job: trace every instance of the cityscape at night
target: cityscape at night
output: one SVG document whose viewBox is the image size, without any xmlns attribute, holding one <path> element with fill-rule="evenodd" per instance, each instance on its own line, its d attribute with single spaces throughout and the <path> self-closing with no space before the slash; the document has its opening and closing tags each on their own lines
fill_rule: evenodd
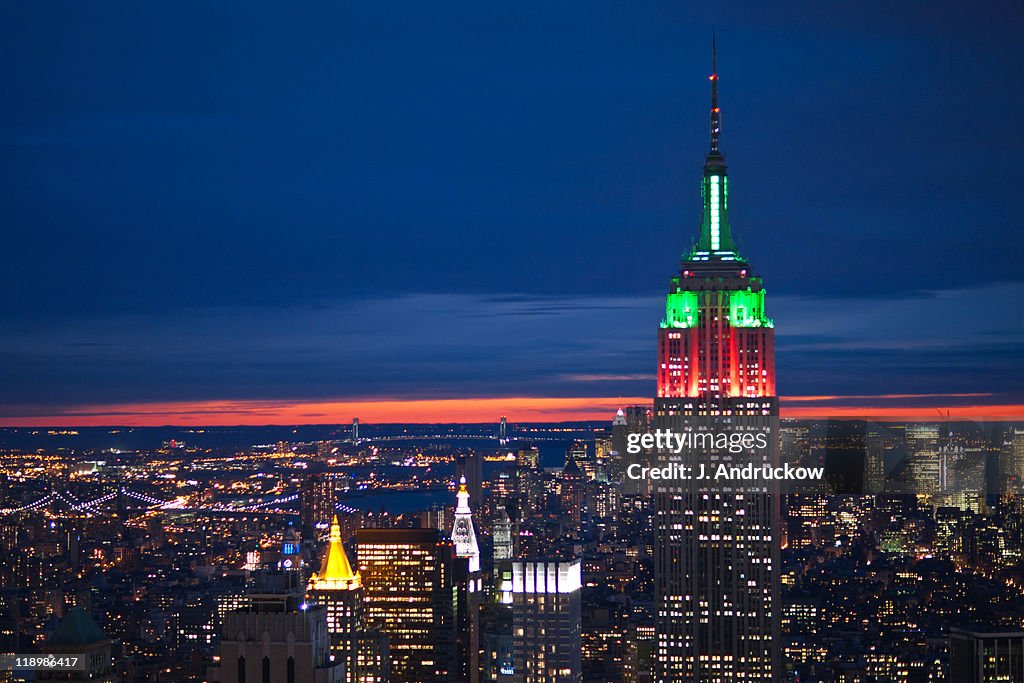
<svg viewBox="0 0 1024 683">
<path fill-rule="evenodd" d="M 295 656 L 295 680 L 382 681 L 566 681 L 738 680 L 734 675 L 661 673 L 665 601 L 657 545 L 664 542 L 656 490 L 628 477 L 627 433 L 652 417 L 651 406 L 636 406 L 603 423 L 452 425 L 202 429 L 148 428 L 60 430 L 4 429 L 1 641 L 11 653 L 46 653 L 68 628 L 76 629 L 61 651 L 103 654 L 105 665 L 81 680 L 178 681 L 261 680 L 264 655 L 269 657 L 269 681 L 288 680 L 287 659 Z M 802 460 L 826 464 L 860 454 L 862 492 L 923 478 L 961 482 L 950 494 L 836 494 L 829 488 L 782 497 L 776 562 L 759 580 L 776 588 L 762 680 L 895 681 L 1016 680 L 1013 643 L 1024 637 L 1024 502 L 1008 485 L 1021 482 L 1024 430 L 1012 423 L 899 423 L 784 419 L 779 426 L 781 446 Z M 954 675 L 957 648 L 977 648 L 1004 638 L 1007 677 L 963 678 Z M 310 633 L 302 661 L 267 624 L 297 615 L 322 621 L 320 642 Z M 258 652 L 247 675 L 239 674 L 240 637 Z M 690 628 L 688 618 L 670 619 L 667 628 Z M 11 446 L 38 439 L 48 445 L 35 449 Z M 35 680 L 64 680 L 44 671 Z M 534 670 L 547 660 L 554 671 Z"/>
<path fill-rule="evenodd" d="M 671 3 L 601 6 L 342 6 L 286 12 L 283 7 L 61 6 L 5 7 L 8 105 L 0 115 L 10 267 L 3 269 L 0 423 L 0 681 L 89 681 L 109 683 L 1024 683 L 1024 281 L 1020 274 L 1022 197 L 1020 8 L 940 2 L 930 8 L 803 4 L 702 9 Z"/>
</svg>

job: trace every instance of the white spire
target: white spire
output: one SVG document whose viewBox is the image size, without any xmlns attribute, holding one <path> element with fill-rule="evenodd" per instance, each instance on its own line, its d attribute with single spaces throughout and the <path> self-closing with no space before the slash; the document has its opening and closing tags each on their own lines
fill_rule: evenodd
<svg viewBox="0 0 1024 683">
<path fill-rule="evenodd" d="M 469 572 L 477 572 L 480 568 L 480 554 L 472 518 L 472 514 L 469 505 L 469 495 L 466 484 L 466 478 L 462 475 L 456 498 L 458 502 L 455 512 L 455 517 L 451 535 L 457 556 L 469 558 Z"/>
<path fill-rule="evenodd" d="M 457 494 L 457 504 L 456 513 L 470 514 L 469 500 L 470 496 L 466 487 L 467 482 L 465 476 L 461 476 L 460 479 L 460 485 Z"/>
</svg>

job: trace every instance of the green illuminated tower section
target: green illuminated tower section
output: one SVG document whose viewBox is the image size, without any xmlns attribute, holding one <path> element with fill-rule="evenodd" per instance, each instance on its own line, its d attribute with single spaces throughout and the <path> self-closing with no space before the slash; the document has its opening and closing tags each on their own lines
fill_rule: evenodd
<svg viewBox="0 0 1024 683">
<path fill-rule="evenodd" d="M 782 674 L 778 659 L 779 632 L 779 536 L 778 497 L 769 493 L 709 488 L 703 481 L 651 481 L 655 516 L 655 582 L 657 606 L 655 682 L 660 683 L 778 683 Z M 766 314 L 765 289 L 736 245 L 729 219 L 729 181 L 725 159 L 719 148 L 721 114 L 718 104 L 718 73 L 714 70 L 711 79 L 711 144 L 701 178 L 702 213 L 697 240 L 681 262 L 679 273 L 671 278 L 659 334 L 658 381 L 653 426 L 678 433 L 693 430 L 772 429 L 778 414 L 774 368 L 774 323 Z M 708 455 L 699 451 L 677 454 L 651 453 L 655 467 L 675 462 L 696 472 Z M 778 460 L 775 446 L 755 455 L 768 464 Z"/>
</svg>

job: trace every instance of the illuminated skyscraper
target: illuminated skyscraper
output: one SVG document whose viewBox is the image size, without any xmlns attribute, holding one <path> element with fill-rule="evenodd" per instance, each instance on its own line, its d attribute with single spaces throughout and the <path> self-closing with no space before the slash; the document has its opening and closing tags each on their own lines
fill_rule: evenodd
<svg viewBox="0 0 1024 683">
<path fill-rule="evenodd" d="M 778 663 L 779 527 L 778 498 L 770 494 L 715 491 L 692 479 L 653 481 L 656 516 L 656 681 L 663 683 L 724 683 L 738 681 L 776 681 L 780 675 Z M 711 76 L 711 145 L 705 161 L 701 188 L 703 208 L 699 239 L 681 263 L 679 274 L 672 278 L 659 334 L 658 394 L 655 403 L 654 427 L 683 432 L 700 425 L 718 430 L 757 425 L 769 429 L 778 414 L 775 392 L 773 322 L 765 315 L 765 288 L 734 245 L 729 220 L 729 186 L 726 166 L 719 145 L 721 115 L 717 95 L 718 76 L 715 69 Z M 692 450 L 679 456 L 681 464 L 698 465 L 703 454 Z M 772 462 L 779 456 L 775 443 L 758 456 Z"/>
<path fill-rule="evenodd" d="M 570 519 L 574 527 L 579 527 L 585 514 L 586 492 L 585 477 L 578 464 L 571 449 L 567 454 L 565 465 L 559 479 L 559 496 L 563 514 Z"/>
<path fill-rule="evenodd" d="M 665 399 L 698 399 L 706 406 L 775 396 L 773 323 L 765 314 L 765 292 L 760 278 L 754 275 L 734 245 L 728 215 L 729 185 L 724 157 L 719 149 L 720 111 L 717 102 L 717 73 L 710 76 L 712 91 L 711 128 L 711 151 L 707 154 L 702 183 L 703 212 L 699 239 L 682 263 L 679 275 L 672 277 L 659 339 L 658 397 Z"/>
<path fill-rule="evenodd" d="M 538 469 L 540 461 L 539 448 L 533 445 L 527 445 L 517 451 L 516 458 L 517 467 L 529 469 Z"/>
<path fill-rule="evenodd" d="M 318 572 L 312 574 L 307 593 L 307 600 L 326 608 L 328 630 L 331 640 L 331 653 L 345 665 L 347 683 L 356 683 L 357 648 L 359 635 L 364 629 L 363 608 L 363 593 L 359 574 L 352 569 L 343 546 L 339 521 L 335 514 L 330 527 L 329 545 Z"/>
<path fill-rule="evenodd" d="M 923 494 L 932 494 L 939 491 L 940 477 L 940 468 L 939 428 L 938 424 L 911 423 L 906 426 L 906 462 L 911 482 L 915 492 Z"/>
<path fill-rule="evenodd" d="M 456 557 L 465 560 L 465 565 L 457 572 L 459 587 L 465 586 L 465 590 L 460 590 L 459 630 L 460 665 L 465 671 L 464 678 L 474 683 L 479 680 L 479 611 L 483 588 L 480 570 L 480 553 L 469 504 L 470 496 L 466 484 L 466 478 L 462 476 L 457 494 L 457 506 L 455 510 L 451 538 L 454 544 Z"/>
<path fill-rule="evenodd" d="M 1009 443 L 1003 455 L 1002 475 L 1005 492 L 1020 495 L 1024 492 L 1024 429 L 1013 429 L 1010 433 Z"/>
<path fill-rule="evenodd" d="M 456 679 L 456 625 L 457 593 L 454 579 L 455 561 L 454 545 L 437 529 L 423 529 L 360 529 L 357 533 L 357 551 L 359 571 L 364 591 L 364 610 L 367 627 L 379 629 L 390 637 L 390 683 L 447 683 Z"/>
<path fill-rule="evenodd" d="M 300 493 L 300 516 L 302 537 L 310 541 L 315 541 L 318 537 L 317 531 L 323 529 L 323 524 L 334 515 L 335 498 L 334 481 L 321 473 L 308 474 L 302 482 Z"/>
<path fill-rule="evenodd" d="M 493 536 L 494 558 L 495 562 L 511 559 L 513 555 L 512 523 L 510 518 L 504 505 L 498 505 L 495 510 L 495 514 L 493 522 Z"/>
<path fill-rule="evenodd" d="M 593 450 L 588 448 L 585 442 L 577 440 L 567 450 L 566 461 L 568 462 L 570 458 L 574 460 L 587 481 L 593 481 L 597 479 L 599 473 L 597 459 Z"/>
<path fill-rule="evenodd" d="M 595 457 L 602 480 L 620 482 L 622 476 L 621 469 L 621 459 L 613 449 L 612 429 L 607 429 L 595 434 Z"/>
<path fill-rule="evenodd" d="M 514 561 L 512 589 L 514 671 L 516 683 L 579 683 L 582 679 L 581 652 L 581 563 L 579 559 L 564 560 L 550 559 Z"/>
</svg>

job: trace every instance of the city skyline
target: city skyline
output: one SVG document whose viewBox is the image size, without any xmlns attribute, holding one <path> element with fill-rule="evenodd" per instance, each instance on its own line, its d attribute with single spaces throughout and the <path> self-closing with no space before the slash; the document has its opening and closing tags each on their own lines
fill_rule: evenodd
<svg viewBox="0 0 1024 683">
<path fill-rule="evenodd" d="M 511 419 L 595 419 L 650 393 L 655 381 L 644 358 L 659 311 L 660 274 L 673 266 L 700 206 L 688 178 L 699 167 L 704 93 L 700 87 L 712 24 L 718 27 L 721 69 L 733 85 L 724 100 L 741 198 L 732 213 L 747 226 L 740 249 L 761 254 L 761 269 L 771 275 L 782 415 L 876 416 L 1022 417 L 1024 408 L 1019 362 L 1024 335 L 1013 305 L 1024 293 L 1013 255 L 1019 252 L 1020 100 L 1011 22 L 945 3 L 930 13 L 879 5 L 876 12 L 787 8 L 766 11 L 767 25 L 680 8 L 622 8 L 536 17 L 525 10 L 383 10 L 349 8 L 316 26 L 302 18 L 283 31 L 270 10 L 255 9 L 244 25 L 211 9 L 210 22 L 181 23 L 157 7 L 112 6 L 101 51 L 78 29 L 89 10 L 66 11 L 46 22 L 52 41 L 29 40 L 40 6 L 12 7 L 5 25 L 19 65 L 3 77 L 12 103 L 0 116 L 7 154 L 0 170 L 12 191 L 3 199 L 16 259 L 2 277 L 5 366 L 0 421 L 4 425 L 245 424 L 370 421 L 487 421 L 509 412 Z M 299 40 L 335 28 L 346 40 Z M 234 26 L 221 50 L 215 25 Z M 982 144 L 985 174 L 972 164 Z M 181 55 L 177 37 L 195 47 Z M 570 15 L 582 31 L 565 31 Z"/>
<path fill-rule="evenodd" d="M 1018 267 L 1021 93 L 1009 83 L 1022 63 L 974 73 L 1019 42 L 1013 30 L 950 3 L 919 9 L 800 4 L 778 9 L 688 9 L 677 6 L 341 7 L 295 15 L 256 2 L 244 16 L 213 6 L 178 15 L 160 6 L 111 5 L 102 18 L 76 5 L 50 19 L 35 7 L 6 9 L 4 26 L 38 28 L 32 40 L 11 41 L 18 67 L 0 76 L 17 104 L 0 112 L 0 173 L 12 190 L 0 200 L 12 227 L 12 266 L 0 272 L 0 603 L 0 681 L 91 680 L 115 683 L 1024 683 L 1024 282 Z M 978 153 L 979 122 L 1002 143 Z"/>
</svg>

